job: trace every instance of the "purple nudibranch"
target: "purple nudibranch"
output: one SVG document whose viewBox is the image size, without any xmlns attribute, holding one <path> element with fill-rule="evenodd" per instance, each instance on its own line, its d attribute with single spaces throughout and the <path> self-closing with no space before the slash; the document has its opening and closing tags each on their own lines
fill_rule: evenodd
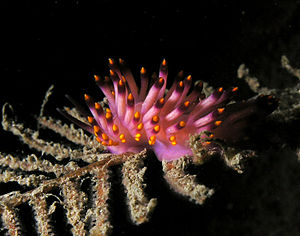
<svg viewBox="0 0 300 236">
<path fill-rule="evenodd" d="M 202 91 L 204 83 L 200 82 L 193 85 L 191 75 L 184 77 L 183 72 L 179 72 L 171 88 L 166 92 L 166 88 L 168 72 L 167 63 L 165 58 L 161 64 L 158 76 L 153 75 L 151 81 L 144 67 L 140 70 L 141 85 L 139 89 L 132 74 L 121 58 L 118 62 L 109 58 L 110 75 L 103 78 L 97 75 L 94 76 L 95 81 L 107 98 L 109 107 L 105 108 L 99 103 L 94 101 L 89 95 L 85 94 L 84 98 L 89 108 L 91 114 L 87 116 L 87 123 L 80 122 L 66 113 L 62 112 L 69 119 L 96 136 L 97 141 L 106 147 L 111 153 L 120 154 L 127 152 L 137 153 L 145 148 L 153 150 L 159 160 L 172 161 L 186 155 L 193 155 L 189 142 L 190 135 L 198 134 L 208 131 L 211 137 L 233 143 L 244 135 L 245 128 L 249 126 L 248 118 L 255 116 L 264 117 L 273 111 L 278 105 L 277 99 L 272 96 L 261 95 L 242 102 L 230 103 L 234 95 L 238 90 L 238 86 L 225 91 L 222 86 L 206 97 Z"/>
</svg>

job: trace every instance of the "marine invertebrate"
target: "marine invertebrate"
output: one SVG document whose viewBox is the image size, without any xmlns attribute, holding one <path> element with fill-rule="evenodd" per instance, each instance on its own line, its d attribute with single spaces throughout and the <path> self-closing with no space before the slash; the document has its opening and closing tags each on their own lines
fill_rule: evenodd
<svg viewBox="0 0 300 236">
<path fill-rule="evenodd" d="M 146 170 L 143 161 L 147 156 L 147 149 L 153 150 L 162 163 L 165 179 L 175 191 L 200 204 L 213 194 L 213 190 L 197 182 L 196 176 L 186 173 L 186 165 L 191 164 L 200 164 L 216 154 L 224 158 L 226 165 L 242 173 L 245 160 L 255 155 L 251 150 L 239 150 L 219 144 L 221 142 L 232 143 L 243 136 L 249 120 L 253 115 L 263 117 L 272 111 L 277 105 L 276 99 L 271 96 L 260 96 L 241 102 L 232 103 L 232 96 L 239 89 L 235 87 L 228 90 L 219 88 L 206 97 L 202 91 L 203 83 L 198 81 L 193 87 L 191 76 L 185 76 L 180 72 L 171 88 L 166 92 L 168 70 L 166 59 L 161 64 L 158 76 L 154 75 L 150 81 L 145 68 L 141 68 L 141 88 L 139 89 L 131 73 L 122 59 L 116 62 L 109 58 L 110 76 L 102 78 L 95 76 L 95 80 L 107 98 L 102 102 L 95 102 L 87 93 L 84 97 L 90 111 L 86 111 L 82 106 L 69 97 L 75 108 L 58 109 L 62 114 L 82 128 L 93 134 L 91 137 L 71 126 L 64 125 L 50 117 L 43 117 L 44 104 L 38 120 L 40 126 L 54 131 L 80 147 L 73 149 L 63 144 L 48 142 L 39 137 L 39 132 L 26 128 L 8 115 L 10 106 L 6 104 L 3 108 L 3 119 L 2 124 L 5 129 L 20 137 L 22 141 L 34 149 L 52 156 L 52 161 L 41 159 L 34 155 L 22 158 L 1 154 L 0 165 L 6 169 L 0 175 L 2 182 L 14 181 L 32 188 L 23 193 L 15 192 L 0 196 L 0 210 L 4 224 L 11 235 L 20 233 L 18 218 L 15 213 L 15 209 L 18 205 L 29 202 L 36 214 L 37 232 L 41 234 L 52 234 L 52 229 L 48 215 L 55 210 L 55 204 L 62 204 L 66 212 L 68 222 L 74 235 L 85 235 L 87 228 L 91 235 L 107 235 L 112 227 L 109 221 L 108 200 L 110 188 L 108 167 L 115 165 L 123 165 L 122 172 L 123 184 L 126 191 L 132 222 L 140 224 L 149 220 L 149 215 L 156 205 L 156 198 L 148 199 L 144 192 L 143 176 Z M 54 203 L 49 207 L 46 202 L 47 194 L 55 188 L 59 188 L 62 192 L 57 197 L 60 203 Z M 81 178 L 90 178 L 93 193 L 91 197 L 81 189 Z M 22 178 L 17 177 L 19 168 L 24 172 L 39 171 L 32 175 L 25 174 Z M 68 166 L 56 162 L 69 158 Z M 93 205 L 90 209 L 86 205 L 88 198 L 92 199 Z M 46 175 L 40 173 L 51 173 L 55 175 L 54 179 Z"/>
<path fill-rule="evenodd" d="M 154 151 L 159 160 L 169 161 L 178 159 L 185 155 L 193 155 L 192 151 L 187 141 L 191 135 L 195 135 L 204 131 L 213 132 L 212 137 L 230 141 L 239 139 L 248 117 L 258 112 L 268 114 L 276 107 L 276 100 L 271 96 L 267 97 L 261 96 L 257 99 L 253 99 L 246 102 L 227 105 L 238 88 L 237 86 L 225 91 L 221 86 L 206 98 L 202 92 L 203 82 L 198 82 L 192 91 L 192 75 L 184 77 L 183 72 L 179 73 L 171 88 L 166 93 L 166 87 L 168 75 L 167 63 L 165 59 L 161 64 L 158 76 L 154 75 L 152 85 L 149 87 L 149 78 L 144 67 L 141 70 L 141 88 L 139 89 L 131 72 L 125 65 L 124 61 L 120 59 L 118 65 L 113 59 L 109 59 L 110 75 L 102 79 L 99 75 L 94 76 L 96 82 L 108 100 L 108 106 L 102 107 L 100 103 L 94 101 L 89 95 L 85 94 L 84 97 L 91 113 L 87 118 L 89 125 L 76 120 L 66 113 L 62 113 L 83 128 L 96 136 L 97 141 L 106 146 L 111 153 L 121 154 L 127 152 L 137 153 L 146 148 Z M 261 109 L 260 105 L 266 105 L 266 109 Z M 82 111 L 83 116 L 87 113 Z"/>
</svg>

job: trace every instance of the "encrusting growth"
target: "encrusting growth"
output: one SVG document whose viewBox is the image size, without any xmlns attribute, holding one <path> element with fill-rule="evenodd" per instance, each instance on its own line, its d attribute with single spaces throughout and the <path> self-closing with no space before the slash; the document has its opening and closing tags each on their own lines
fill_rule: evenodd
<svg viewBox="0 0 300 236">
<path fill-rule="evenodd" d="M 3 226 L 9 235 L 22 235 L 21 220 L 17 213 L 17 207 L 22 204 L 28 204 L 32 207 L 36 224 L 36 232 L 41 235 L 54 235 L 51 216 L 58 204 L 63 206 L 67 222 L 73 235 L 108 235 L 114 227 L 110 222 L 109 201 L 111 186 L 109 177 L 111 172 L 110 167 L 116 165 L 122 165 L 122 180 L 127 198 L 127 203 L 132 222 L 138 225 L 148 221 L 157 203 L 157 198 L 148 198 L 145 191 L 144 175 L 147 169 L 144 165 L 144 161 L 148 156 L 149 151 L 153 151 L 162 164 L 165 179 L 173 190 L 198 204 L 203 204 L 215 191 L 197 182 L 195 175 L 190 175 L 186 169 L 187 165 L 200 165 L 214 156 L 222 157 L 228 166 L 241 173 L 247 160 L 255 155 L 254 151 L 237 149 L 230 146 L 243 136 L 252 116 L 265 117 L 277 107 L 277 100 L 272 96 L 257 96 L 246 101 L 234 102 L 233 98 L 238 90 L 237 86 L 230 89 L 218 88 L 206 97 L 203 91 L 204 82 L 198 81 L 193 84 L 191 75 L 184 76 L 183 71 L 179 72 L 172 86 L 166 91 L 168 72 L 167 60 L 162 60 L 158 74 L 150 77 L 143 66 L 140 71 L 141 87 L 138 87 L 132 74 L 121 58 L 118 62 L 109 58 L 109 75 L 104 77 L 94 76 L 95 81 L 105 95 L 104 102 L 95 101 L 89 94 L 84 94 L 84 99 L 88 107 L 89 111 L 69 96 L 66 96 L 76 108 L 57 109 L 59 112 L 82 129 L 77 129 L 51 117 L 44 117 L 44 108 L 53 87 L 47 93 L 38 119 L 38 127 L 51 130 L 72 142 L 76 148 L 72 148 L 68 145 L 45 140 L 39 137 L 39 132 L 25 127 L 22 123 L 17 123 L 11 114 L 12 106 L 5 104 L 2 111 L 2 123 L 3 129 L 12 133 L 31 148 L 41 152 L 41 156 L 33 154 L 23 158 L 0 153 L 0 165 L 3 170 L 0 174 L 0 182 L 16 182 L 20 185 L 30 187 L 26 192 L 14 191 L 0 196 L 0 210 Z M 82 179 L 90 179 L 90 193 L 85 192 L 82 187 Z M 46 199 L 53 195 L 57 200 L 49 206 Z M 55 189 L 59 189 L 59 194 L 50 193 Z M 42 155 L 48 155 L 48 159 L 43 159 Z M 87 135 L 83 130 L 91 134 Z"/>
<path fill-rule="evenodd" d="M 107 200 L 109 199 L 110 186 L 109 177 L 109 173 L 110 171 L 106 168 L 102 168 L 100 169 L 94 169 L 92 173 L 93 175 L 93 183 L 94 181 L 93 189 L 94 199 L 95 199 L 93 207 L 91 210 L 92 212 L 91 216 L 92 220 L 92 227 L 90 231 L 90 235 L 95 236 L 100 235 L 104 235 L 112 231 L 112 225 L 110 224 L 109 217 L 109 212 Z"/>
<path fill-rule="evenodd" d="M 52 227 L 50 223 L 50 220 L 48 216 L 49 212 L 46 200 L 46 196 L 43 194 L 39 193 L 33 197 L 29 202 L 33 209 L 36 221 L 36 225 L 38 234 L 41 235 L 55 235 L 53 232 Z"/>
<path fill-rule="evenodd" d="M 145 189 L 146 185 L 143 181 L 143 177 L 145 172 L 147 168 L 145 166 L 144 168 L 143 159 L 147 156 L 138 156 L 127 161 L 123 165 L 122 172 L 123 176 L 123 180 L 122 182 L 124 186 L 127 193 L 128 201 L 128 205 L 130 206 L 131 214 L 131 218 L 134 223 L 139 224 L 149 221 L 149 214 L 152 212 L 156 205 L 157 201 L 156 199 L 152 199 L 148 200 L 143 190 Z"/>
<path fill-rule="evenodd" d="M 206 199 L 207 198 L 213 195 L 214 191 L 213 189 L 210 189 L 204 185 L 198 184 L 196 180 L 196 175 L 191 175 L 186 173 L 185 170 L 187 166 L 191 162 L 191 158 L 184 157 L 179 159 L 172 162 L 168 162 L 164 161 L 162 162 L 163 170 L 165 174 L 164 176 L 166 180 L 170 185 L 170 187 L 176 191 L 184 196 L 189 197 L 190 199 L 198 204 L 203 204 Z"/>
<path fill-rule="evenodd" d="M 4 204 L 0 204 L 2 205 L 1 208 L 2 208 L 1 217 L 3 223 L 6 227 L 8 231 L 9 235 L 17 236 L 21 235 L 21 231 L 19 222 L 17 218 L 16 209 L 12 207 L 10 207 Z"/>
</svg>

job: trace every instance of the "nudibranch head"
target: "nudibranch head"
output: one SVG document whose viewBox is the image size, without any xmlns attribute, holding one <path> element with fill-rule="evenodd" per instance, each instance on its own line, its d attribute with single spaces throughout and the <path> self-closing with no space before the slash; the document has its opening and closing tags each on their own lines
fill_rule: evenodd
<svg viewBox="0 0 300 236">
<path fill-rule="evenodd" d="M 109 58 L 110 75 L 103 78 L 97 75 L 94 76 L 95 81 L 108 100 L 108 107 L 104 107 L 99 103 L 94 101 L 89 95 L 85 94 L 84 98 L 92 114 L 87 117 L 89 125 L 87 130 L 94 134 L 99 143 L 106 146 L 110 152 L 118 154 L 129 152 L 137 153 L 146 148 L 154 151 L 159 160 L 164 160 L 168 161 L 175 160 L 185 155 L 193 155 L 189 142 L 190 135 L 198 134 L 206 131 L 211 132 L 213 137 L 229 141 L 233 141 L 241 136 L 243 128 L 247 125 L 247 117 L 256 113 L 268 114 L 277 106 L 274 97 L 264 96 L 246 101 L 227 105 L 239 88 L 235 87 L 228 90 L 221 88 L 216 89 L 213 93 L 206 97 L 202 91 L 203 83 L 199 81 L 193 85 L 191 75 L 184 77 L 183 71 L 179 73 L 170 89 L 166 90 L 168 71 L 167 63 L 164 59 L 160 65 L 159 74 L 150 79 L 144 67 L 140 69 L 141 85 L 139 89 L 132 74 L 121 58 L 118 62 Z M 270 109 L 260 109 L 260 103 L 266 104 Z"/>
</svg>

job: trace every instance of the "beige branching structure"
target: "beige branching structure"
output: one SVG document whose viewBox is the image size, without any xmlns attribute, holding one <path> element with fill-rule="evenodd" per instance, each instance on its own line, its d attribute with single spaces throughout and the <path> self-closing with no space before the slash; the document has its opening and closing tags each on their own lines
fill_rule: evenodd
<svg viewBox="0 0 300 236">
<path fill-rule="evenodd" d="M 0 196 L 0 211 L 3 225 L 9 235 L 23 235 L 20 226 L 22 221 L 17 214 L 20 204 L 27 204 L 32 207 L 36 224 L 36 230 L 39 235 L 55 235 L 51 219 L 51 215 L 55 212 L 56 204 L 61 204 L 64 208 L 67 221 L 71 228 L 72 235 L 108 235 L 114 227 L 110 224 L 108 202 L 111 185 L 109 181 L 110 172 L 109 167 L 115 165 L 123 165 L 122 172 L 122 180 L 127 196 L 127 201 L 132 222 L 138 225 L 148 221 L 151 213 L 157 204 L 157 199 L 153 198 L 149 200 L 145 193 L 144 175 L 147 169 L 143 164 L 146 157 L 146 150 L 136 154 L 126 153 L 122 155 L 114 155 L 104 152 L 105 148 L 92 138 L 88 136 L 80 129 L 76 129 L 50 117 L 43 116 L 44 103 L 38 121 L 39 128 L 47 128 L 59 134 L 78 146 L 77 150 L 64 144 L 44 140 L 39 137 L 39 132 L 25 127 L 22 123 L 17 123 L 8 114 L 12 112 L 12 107 L 8 104 L 3 105 L 2 127 L 17 136 L 31 148 L 40 152 L 41 156 L 48 155 L 53 156 L 53 161 L 32 154 L 22 158 L 8 154 L 0 153 L 0 165 L 3 170 L 0 174 L 0 181 L 4 183 L 15 182 L 22 186 L 30 187 L 32 189 L 23 193 L 15 191 Z M 177 161 L 168 163 L 162 162 L 166 180 L 175 191 L 189 197 L 198 203 L 202 204 L 206 198 L 213 194 L 213 190 L 195 182 L 195 176 L 184 173 L 185 163 L 191 160 L 187 158 L 183 158 Z M 89 178 L 91 182 L 92 196 L 88 196 L 81 188 L 81 181 L 85 178 Z M 54 196 L 51 192 L 55 189 L 59 189 L 60 194 L 55 196 L 59 200 L 49 205 L 46 200 L 50 196 Z M 82 161 L 87 164 L 82 167 L 78 166 L 77 161 Z M 76 115 L 76 109 L 67 109 L 72 115 Z M 93 201 L 92 208 L 87 208 L 88 201 Z M 58 162 L 68 159 L 68 163 L 64 165 Z M 50 178 L 48 174 L 54 174 L 55 178 Z M 46 97 L 46 101 L 50 93 L 49 90 Z"/>
<path fill-rule="evenodd" d="M 37 193 L 30 201 L 29 199 L 29 203 L 32 207 L 33 208 L 36 221 L 37 231 L 39 234 L 40 235 L 54 235 L 53 231 L 52 230 L 52 225 L 51 227 L 49 216 L 48 218 L 49 212 L 48 207 L 46 201 L 46 195 L 41 193 Z"/>
<path fill-rule="evenodd" d="M 143 191 L 144 186 L 143 175 L 146 169 L 142 165 L 142 161 L 146 156 L 146 151 L 136 154 L 115 155 L 103 153 L 104 147 L 87 135 L 80 129 L 76 129 L 52 118 L 40 116 L 38 120 L 40 126 L 52 130 L 81 147 L 74 149 L 59 143 L 49 142 L 39 138 L 39 132 L 26 128 L 20 123 L 16 123 L 8 114 L 8 109 L 12 110 L 11 105 L 5 104 L 3 108 L 3 115 L 2 124 L 3 128 L 17 136 L 31 148 L 39 151 L 43 154 L 51 155 L 56 160 L 50 161 L 31 154 L 24 158 L 0 153 L 0 165 L 3 170 L 0 174 L 0 181 L 4 183 L 16 182 L 20 185 L 33 188 L 25 192 L 14 191 L 0 196 L 0 212 L 3 225 L 9 235 L 23 235 L 20 227 L 22 220 L 18 216 L 18 206 L 22 204 L 29 204 L 32 208 L 36 222 L 36 230 L 39 235 L 55 235 L 52 227 L 51 216 L 55 210 L 57 204 L 61 204 L 65 210 L 66 218 L 71 227 L 72 235 L 107 235 L 112 229 L 109 219 L 108 202 L 110 189 L 109 174 L 109 166 L 124 164 L 123 180 L 128 196 L 129 207 L 134 223 L 143 223 L 149 219 L 149 215 L 155 205 L 155 198 L 148 201 Z M 81 189 L 81 182 L 82 178 L 90 178 L 93 191 L 92 197 L 93 207 L 87 210 L 88 195 Z M 54 195 L 50 192 L 55 189 L 59 189 L 61 193 L 57 197 L 58 201 L 49 206 L 46 201 L 48 197 Z M 69 162 L 65 165 L 54 163 L 68 158 Z M 77 160 L 84 161 L 86 165 L 80 168 L 77 164 Z M 133 164 L 134 172 L 128 169 L 133 159 L 138 165 Z M 55 174 L 55 178 L 51 179 L 47 174 Z M 39 174 L 32 174 L 36 170 Z M 133 178 L 136 173 L 138 178 Z M 92 222 L 87 226 L 88 221 Z"/>
<path fill-rule="evenodd" d="M 196 175 L 192 175 L 185 173 L 186 166 L 191 163 L 191 159 L 183 157 L 184 158 L 171 162 L 167 162 L 163 161 L 162 163 L 166 181 L 167 181 L 174 190 L 179 193 L 190 198 L 190 199 L 194 201 L 198 204 L 203 204 L 206 199 L 207 198 L 213 195 L 214 191 L 213 189 L 210 189 L 204 185 L 197 183 L 196 179 Z"/>
<path fill-rule="evenodd" d="M 122 155 L 113 155 L 105 152 L 105 147 L 101 145 L 93 138 L 88 136 L 80 129 L 76 129 L 50 117 L 43 116 L 44 103 L 38 121 L 39 128 L 47 128 L 59 134 L 78 146 L 75 150 L 66 145 L 44 140 L 39 137 L 39 132 L 25 127 L 22 123 L 17 123 L 7 114 L 13 110 L 9 104 L 5 104 L 2 111 L 3 115 L 2 124 L 3 128 L 17 136 L 31 148 L 41 152 L 41 156 L 46 154 L 54 157 L 53 162 L 31 154 L 24 158 L 0 153 L 0 166 L 4 169 L 0 174 L 0 181 L 4 183 L 16 182 L 20 185 L 33 188 L 25 192 L 14 191 L 0 196 L 0 212 L 3 225 L 9 235 L 23 235 L 20 227 L 22 220 L 18 216 L 18 206 L 22 204 L 28 204 L 32 207 L 36 224 L 36 230 L 39 235 L 55 235 L 51 220 L 51 216 L 55 211 L 57 204 L 61 204 L 64 208 L 67 221 L 71 228 L 72 235 L 108 235 L 114 227 L 110 224 L 108 202 L 111 185 L 109 181 L 110 166 L 122 164 L 122 180 L 127 196 L 127 201 L 132 222 L 138 225 L 148 221 L 151 213 L 157 204 L 157 199 L 153 198 L 149 200 L 145 193 L 144 175 L 147 168 L 143 165 L 146 157 L 146 150 L 136 154 L 126 153 Z M 214 191 L 196 182 L 196 176 L 185 173 L 185 166 L 193 162 L 192 158 L 184 157 L 176 161 L 162 164 L 166 179 L 172 189 L 202 205 L 206 198 L 210 197 Z M 90 178 L 92 189 L 92 200 L 81 188 L 81 180 L 85 178 Z M 47 204 L 47 198 L 52 195 L 53 189 L 60 189 L 60 194 L 55 196 L 58 200 L 51 205 Z M 73 108 L 65 110 L 80 119 L 80 117 Z M 82 161 L 87 164 L 83 167 L 79 167 L 76 161 Z M 87 209 L 88 200 L 93 202 L 92 208 Z M 58 162 L 68 159 L 68 163 L 64 165 Z M 56 178 L 52 179 L 47 174 L 54 174 Z M 49 98 L 49 90 L 45 99 Z M 40 174 L 31 173 L 36 171 Z"/>
<path fill-rule="evenodd" d="M 103 168 L 99 169 L 94 169 L 92 175 L 93 173 L 93 178 L 95 183 L 93 187 L 93 192 L 95 200 L 94 203 L 93 209 L 91 209 L 92 225 L 92 227 L 90 231 L 90 235 L 96 236 L 97 235 L 104 235 L 107 233 L 111 232 L 112 229 L 112 225 L 110 224 L 109 217 L 109 213 L 107 201 L 109 197 L 110 184 L 108 180 L 110 172 L 107 168 Z"/>
<path fill-rule="evenodd" d="M 125 162 L 122 169 L 123 177 L 123 184 L 126 190 L 128 199 L 128 204 L 130 208 L 132 221 L 137 224 L 140 224 L 149 221 L 149 213 L 151 213 L 156 205 L 157 200 L 155 199 L 148 200 L 143 190 L 147 186 L 143 182 L 143 177 L 145 172 L 147 168 L 143 166 L 143 159 L 138 156 Z"/>
<path fill-rule="evenodd" d="M 188 197 L 192 201 L 198 204 L 202 205 L 206 199 L 210 197 L 214 194 L 214 190 L 209 188 L 204 185 L 197 182 L 197 176 L 186 173 L 186 168 L 190 165 L 200 165 L 204 164 L 208 160 L 217 156 L 221 157 L 224 161 L 226 165 L 241 174 L 245 168 L 246 164 L 251 158 L 255 157 L 255 152 L 251 150 L 247 150 L 239 151 L 232 147 L 224 147 L 220 144 L 211 140 L 215 148 L 210 148 L 208 152 L 207 149 L 203 148 L 203 144 L 199 140 L 201 135 L 203 141 L 202 134 L 190 136 L 190 145 L 193 152 L 193 156 L 186 156 L 172 162 L 162 162 L 163 170 L 165 179 L 169 184 L 171 188 L 182 195 Z"/>
<path fill-rule="evenodd" d="M 64 124 L 60 121 L 53 118 L 44 116 L 44 107 L 51 93 L 52 86 L 47 93 L 38 119 L 38 130 L 27 129 L 22 123 L 17 123 L 11 115 L 13 108 L 8 104 L 4 104 L 2 112 L 2 123 L 3 129 L 19 137 L 21 141 L 40 153 L 22 156 L 0 153 L 0 183 L 14 182 L 24 187 L 26 191 L 13 191 L 0 196 L 0 211 L 3 228 L 8 235 L 22 235 L 21 219 L 17 208 L 24 203 L 31 207 L 36 223 L 36 232 L 40 235 L 55 235 L 56 230 L 50 216 L 56 211 L 56 206 L 61 205 L 64 210 L 65 217 L 73 235 L 107 235 L 114 230 L 110 220 L 109 201 L 111 187 L 110 176 L 111 172 L 110 167 L 116 165 L 122 166 L 122 181 L 127 197 L 127 203 L 132 222 L 137 225 L 148 221 L 157 203 L 157 198 L 148 198 L 145 192 L 146 184 L 144 180 L 144 175 L 148 168 L 144 166 L 144 161 L 147 156 L 147 149 L 137 154 L 125 153 L 121 155 L 114 155 L 106 152 L 106 148 L 97 142 L 94 137 L 89 137 L 82 129 L 77 129 L 72 125 Z M 196 175 L 189 174 L 185 168 L 189 165 L 200 165 L 212 158 L 218 153 L 223 159 L 225 164 L 239 173 L 243 172 L 246 162 L 256 154 L 252 151 L 243 151 L 222 145 L 214 140 L 209 140 L 215 148 L 207 152 L 199 140 L 201 136 L 191 136 L 189 141 L 194 157 L 185 156 L 175 161 L 167 162 L 163 161 L 162 166 L 165 179 L 174 191 L 188 198 L 197 204 L 201 204 L 214 193 L 214 190 L 198 182 Z M 51 130 L 73 143 L 72 148 L 64 142 L 58 143 L 40 138 L 40 128 Z M 256 92 L 260 92 L 260 85 L 257 79 L 249 76 L 249 71 L 243 64 L 239 69 L 238 78 L 245 78 L 251 89 Z M 65 108 L 65 111 L 83 122 L 86 122 L 75 109 Z M 90 182 L 90 193 L 85 192 L 81 183 L 87 178 Z M 50 197 L 58 199 L 52 203 L 46 200 Z M 285 64 L 286 69 L 289 64 Z"/>
<path fill-rule="evenodd" d="M 3 222 L 8 231 L 9 235 L 12 235 L 17 236 L 21 235 L 21 230 L 19 225 L 19 221 L 17 219 L 16 209 L 8 206 L 4 204 L 1 204 L 1 210 L 2 208 L 1 217 Z"/>
<path fill-rule="evenodd" d="M 282 67 L 286 69 L 289 73 L 296 77 L 300 80 L 300 69 L 295 68 L 290 65 L 290 62 L 288 58 L 286 57 L 288 56 L 283 55 L 281 58 L 281 63 Z"/>
</svg>

